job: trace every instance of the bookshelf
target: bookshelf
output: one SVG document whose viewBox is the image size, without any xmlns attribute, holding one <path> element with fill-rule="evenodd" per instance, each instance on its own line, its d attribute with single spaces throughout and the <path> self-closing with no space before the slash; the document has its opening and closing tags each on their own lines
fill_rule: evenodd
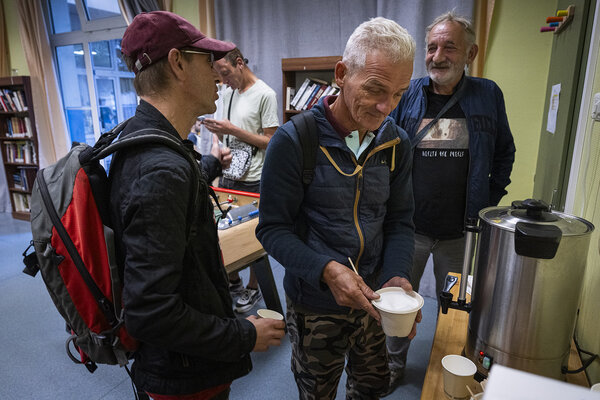
<svg viewBox="0 0 600 400">
<path fill-rule="evenodd" d="M 341 60 L 342 56 L 326 56 L 324 57 L 285 58 L 281 59 L 282 69 L 282 80 L 283 88 L 282 92 L 283 100 L 282 104 L 283 110 L 283 123 L 287 122 L 293 115 L 301 112 L 300 110 L 288 109 L 286 106 L 288 102 L 286 99 L 288 91 L 288 87 L 299 90 L 303 83 L 308 78 L 314 78 L 331 83 L 334 78 L 334 69 L 337 62 Z"/>
<path fill-rule="evenodd" d="M 30 216 L 29 204 L 33 185 L 39 167 L 38 158 L 39 153 L 36 126 L 32 99 L 30 78 L 26 76 L 14 76 L 10 77 L 0 77 L 0 142 L 2 159 L 6 176 L 7 186 L 12 207 L 12 217 L 18 219 L 29 220 Z"/>
</svg>

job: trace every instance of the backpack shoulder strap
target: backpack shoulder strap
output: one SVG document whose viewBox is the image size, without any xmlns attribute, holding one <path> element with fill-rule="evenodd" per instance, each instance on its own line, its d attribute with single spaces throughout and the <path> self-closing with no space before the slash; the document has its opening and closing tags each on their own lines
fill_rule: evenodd
<svg viewBox="0 0 600 400">
<path fill-rule="evenodd" d="M 199 168 L 200 168 L 193 154 L 185 147 L 181 141 L 174 138 L 167 132 L 154 128 L 147 128 L 134 131 L 115 141 L 123 129 L 127 121 L 124 121 L 111 130 L 102 135 L 94 147 L 87 148 L 81 152 L 79 161 L 81 165 L 94 161 L 100 160 L 122 149 L 145 144 L 160 144 L 170 148 L 176 151 L 189 162 L 192 168 L 193 178 L 193 184 L 192 197 L 189 204 L 189 215 L 195 216 L 198 211 L 195 206 L 199 195 L 200 183 L 202 175 Z M 191 217 L 186 230 L 188 241 L 191 237 L 191 232 L 194 228 L 191 222 L 196 219 Z"/>
<path fill-rule="evenodd" d="M 314 171 L 316 163 L 316 159 L 318 146 L 318 133 L 315 119 L 312 112 L 304 112 L 293 116 L 292 115 L 291 119 L 298 133 L 303 155 L 303 163 L 302 180 L 305 188 L 310 184 L 314 176 Z"/>
</svg>

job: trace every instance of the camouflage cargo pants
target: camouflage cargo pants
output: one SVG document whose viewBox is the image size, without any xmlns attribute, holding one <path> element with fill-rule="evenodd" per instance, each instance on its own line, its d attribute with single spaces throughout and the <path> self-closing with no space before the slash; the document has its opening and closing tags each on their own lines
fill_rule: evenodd
<svg viewBox="0 0 600 400">
<path fill-rule="evenodd" d="M 388 389 L 389 373 L 387 362 L 385 335 L 375 320 L 362 310 L 353 310 L 348 314 L 319 314 L 311 313 L 293 306 L 288 298 L 287 325 L 292 347 L 291 367 L 299 390 L 299 398 L 303 400 L 312 400 L 335 399 L 338 384 L 345 365 L 347 374 L 346 395 L 347 400 L 377 399 Z"/>
</svg>

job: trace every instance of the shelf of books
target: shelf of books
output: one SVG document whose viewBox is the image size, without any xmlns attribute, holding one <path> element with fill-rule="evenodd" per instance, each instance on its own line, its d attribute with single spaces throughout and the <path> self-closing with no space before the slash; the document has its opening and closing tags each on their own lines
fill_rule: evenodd
<svg viewBox="0 0 600 400">
<path fill-rule="evenodd" d="M 34 112 L 33 111 L 30 78 L 26 76 L 0 77 L 0 140 L 2 159 L 6 176 L 7 186 L 12 205 L 12 217 L 29 221 L 31 192 L 39 166 L 38 161 L 38 146 Z"/>
<path fill-rule="evenodd" d="M 284 98 L 283 105 L 283 115 L 284 123 L 288 121 L 293 115 L 309 109 L 321 98 L 328 95 L 333 95 L 338 93 L 339 89 L 334 81 L 334 69 L 337 62 L 341 60 L 341 56 L 328 56 L 322 57 L 288 58 L 282 59 L 282 72 L 283 94 Z"/>
</svg>

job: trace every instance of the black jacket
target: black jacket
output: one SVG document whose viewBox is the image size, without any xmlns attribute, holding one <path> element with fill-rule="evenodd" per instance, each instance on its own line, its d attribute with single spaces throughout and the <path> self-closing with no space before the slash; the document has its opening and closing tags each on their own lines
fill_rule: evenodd
<svg viewBox="0 0 600 400">
<path fill-rule="evenodd" d="M 469 171 L 465 217 L 477 218 L 479 211 L 485 207 L 496 206 L 507 192 L 505 188 L 510 184 L 510 176 L 515 157 L 515 145 L 508 121 L 502 92 L 493 80 L 464 76 L 466 87 L 463 95 L 459 100 L 460 107 L 465 114 L 469 136 Z M 397 107 L 390 115 L 401 128 L 405 129 L 411 141 L 416 135 L 427 108 L 427 88 L 432 84 L 429 77 L 411 80 L 409 89 L 403 95 Z"/>
<path fill-rule="evenodd" d="M 220 250 L 207 183 L 201 179 L 197 204 L 190 210 L 192 167 L 180 154 L 164 146 L 147 145 L 117 153 L 112 162 L 109 176 L 111 184 L 111 214 L 116 237 L 118 262 L 124 269 L 123 301 L 125 309 L 125 324 L 130 334 L 141 342 L 132 369 L 135 382 L 139 389 L 158 394 L 188 394 L 229 382 L 248 373 L 251 369 L 250 353 L 256 341 L 256 330 L 249 321 L 235 318 Z M 166 131 L 179 138 L 177 132 L 158 110 L 142 101 L 136 110 L 136 114 L 124 129 L 122 136 L 139 129 L 151 127 Z M 188 223 L 193 229 L 186 238 Z"/>
<path fill-rule="evenodd" d="M 313 181 L 305 188 L 302 181 L 303 161 L 299 135 L 291 121 L 278 129 L 269 143 L 262 174 L 260 218 L 256 233 L 265 250 L 285 267 L 284 287 L 287 295 L 295 304 L 322 313 L 349 313 L 349 308 L 338 305 L 330 289 L 322 284 L 321 277 L 327 262 L 334 260 L 349 267 L 348 256 L 352 259 L 358 272 L 373 291 L 395 276 L 410 279 L 414 246 L 414 227 L 412 221 L 414 207 L 411 176 L 412 160 L 409 141 L 405 132 L 397 126 L 391 118 L 386 118 L 375 134 L 374 139 L 358 160 L 326 118 L 325 101 L 332 102 L 334 97 L 326 97 L 311 109 L 317 125 L 320 149 L 317 150 Z"/>
</svg>

